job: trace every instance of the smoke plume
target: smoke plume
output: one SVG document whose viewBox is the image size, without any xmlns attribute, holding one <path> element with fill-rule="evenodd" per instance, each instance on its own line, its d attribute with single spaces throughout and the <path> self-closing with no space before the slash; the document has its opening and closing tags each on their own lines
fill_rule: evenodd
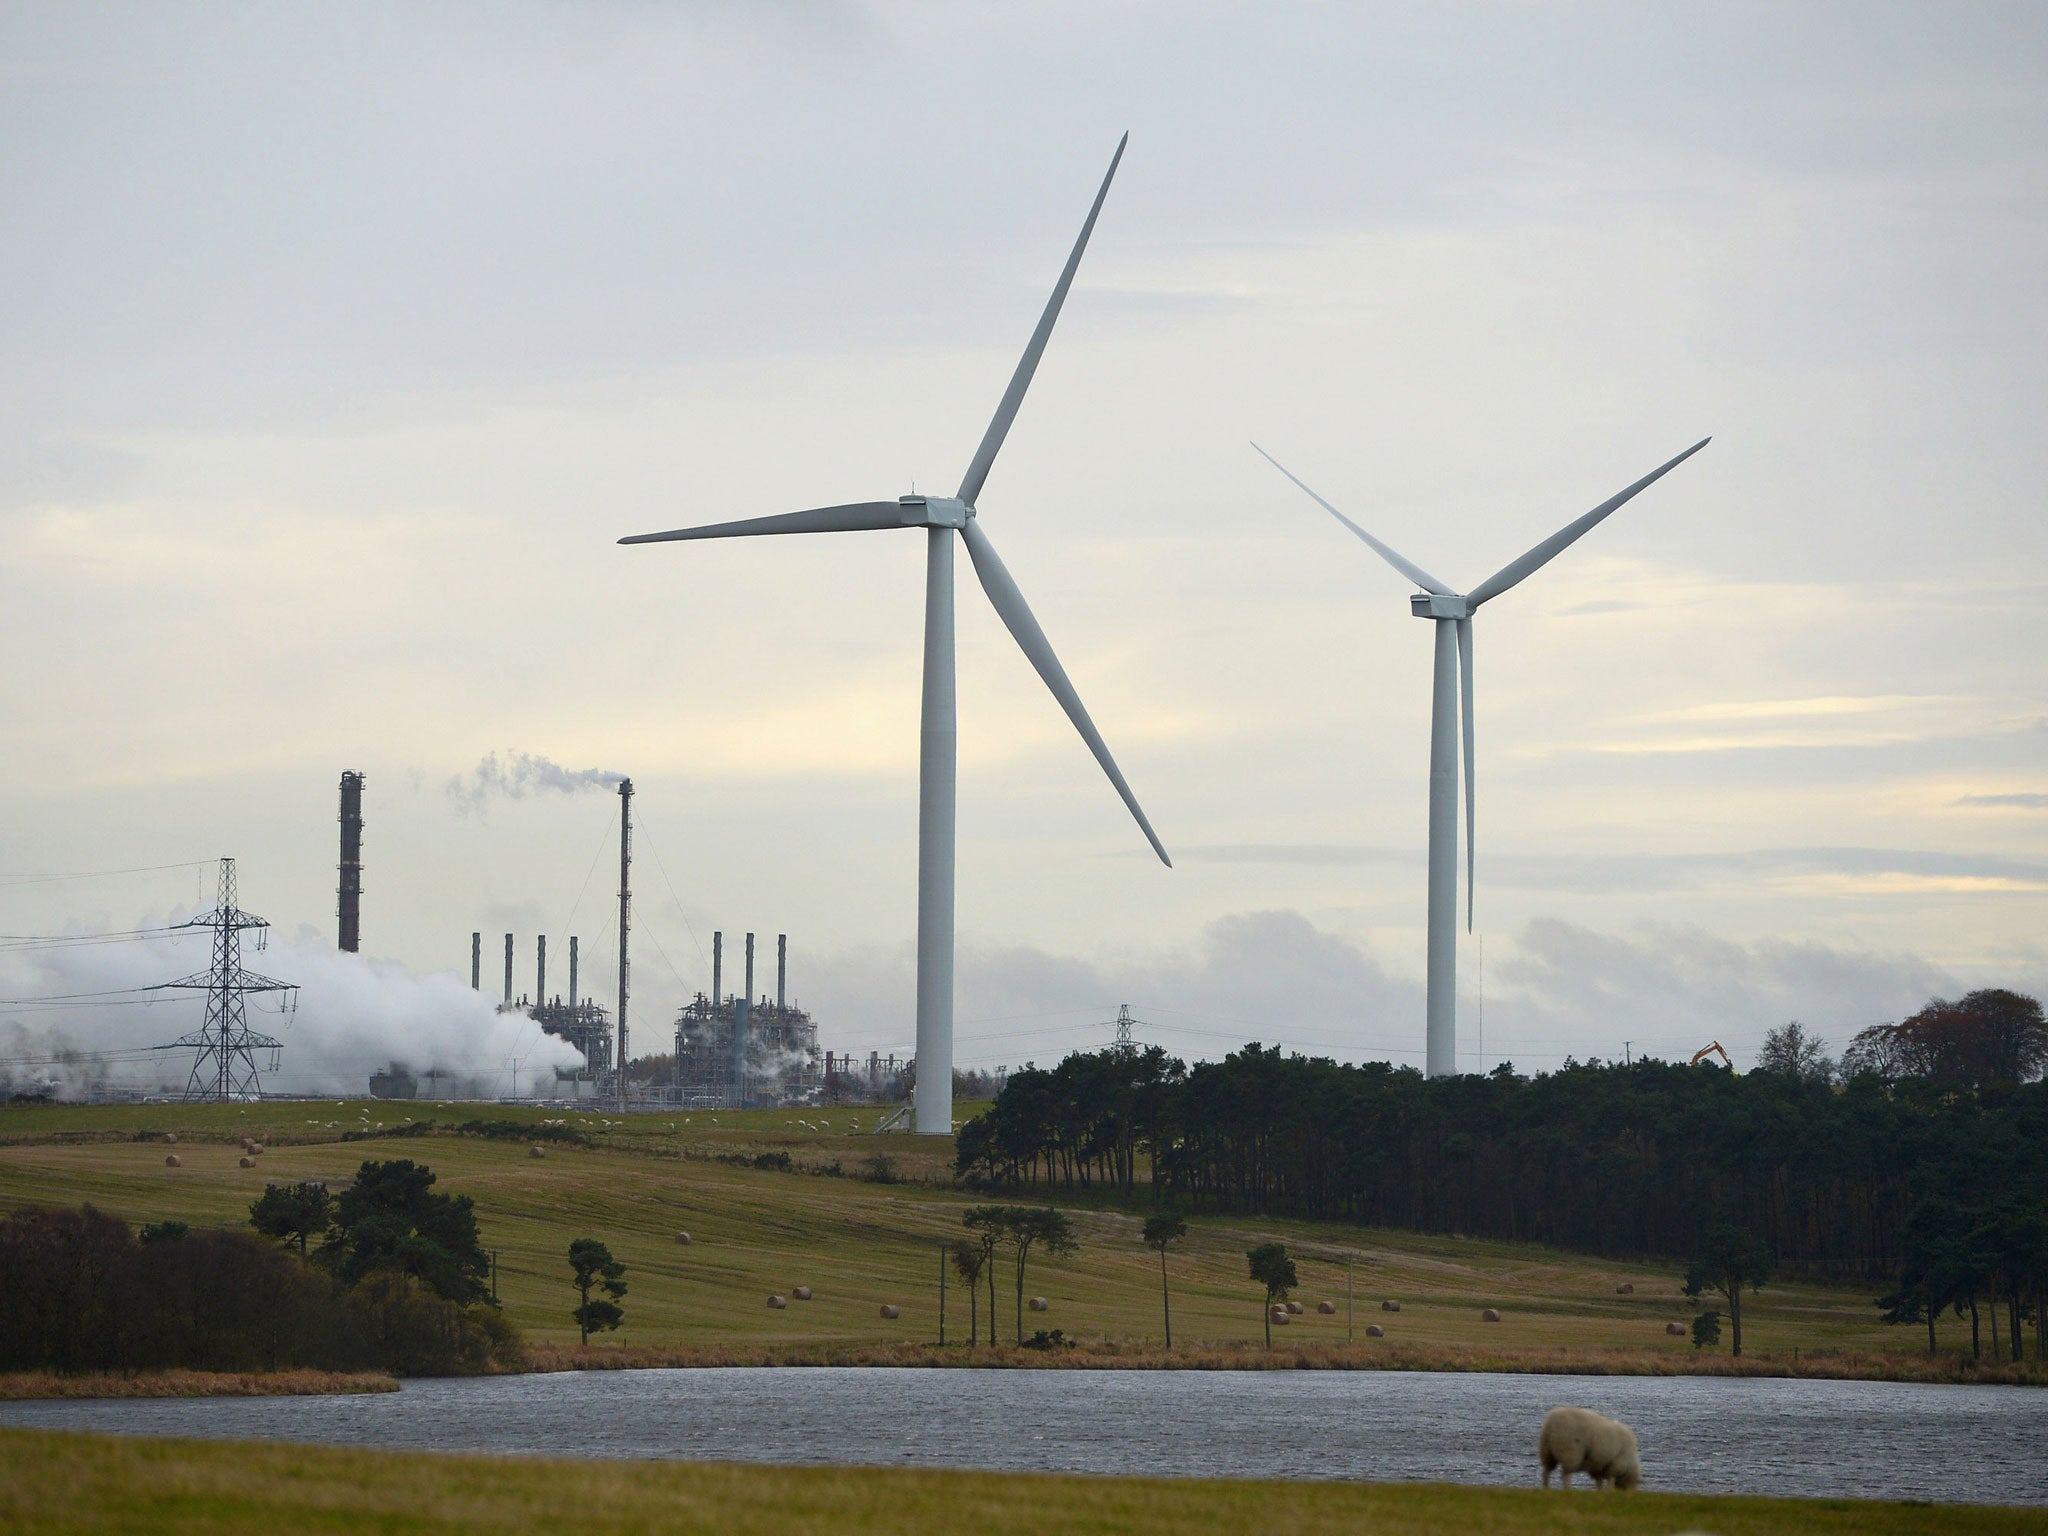
<svg viewBox="0 0 2048 1536">
<path fill-rule="evenodd" d="M 608 790 L 619 784 L 625 775 L 602 769 L 569 770 L 542 756 L 509 750 L 502 761 L 495 752 L 486 755 L 468 775 L 454 775 L 445 786 L 448 796 L 462 815 L 481 811 L 492 798 L 520 799 L 531 793 L 558 792 L 571 794 L 588 790 Z"/>
<path fill-rule="evenodd" d="M 582 1057 L 563 1040 L 547 1034 L 524 1012 L 498 1012 L 494 1000 L 452 974 L 415 976 L 394 965 L 336 951 L 326 937 L 307 928 L 256 953 L 250 934 L 245 967 L 299 985 L 297 1010 L 283 1014 L 276 993 L 248 996 L 247 1027 L 282 1041 L 278 1070 L 260 1074 L 264 1093 L 360 1097 L 372 1072 L 394 1064 L 413 1072 L 428 1097 L 427 1073 L 435 1073 L 431 1097 L 535 1097 L 555 1094 L 555 1067 L 580 1067 Z M 182 1093 L 195 1053 L 157 1048 L 200 1027 L 204 993 L 143 991 L 49 1007 L 0 1006 L 0 1093 L 39 1092 L 76 1099 L 100 1089 Z M 24 999 L 121 992 L 206 970 L 209 962 L 209 933 L 198 930 L 139 942 L 0 957 L 0 997 Z M 258 1067 L 268 1066 L 269 1052 L 257 1052 Z"/>
</svg>

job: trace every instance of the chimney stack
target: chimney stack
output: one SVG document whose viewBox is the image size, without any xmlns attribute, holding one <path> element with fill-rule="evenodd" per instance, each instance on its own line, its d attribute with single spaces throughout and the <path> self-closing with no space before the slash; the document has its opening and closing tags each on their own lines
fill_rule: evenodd
<svg viewBox="0 0 2048 1536">
<path fill-rule="evenodd" d="M 777 1006 L 778 1012 L 786 1011 L 786 978 L 787 934 L 778 934 L 777 965 Z"/>
<path fill-rule="evenodd" d="M 480 992 L 481 940 L 480 931 L 474 931 L 472 935 L 472 989 Z"/>
<path fill-rule="evenodd" d="M 569 978 L 569 989 L 568 1000 L 571 1011 L 576 1008 L 578 997 L 579 948 L 579 938 L 573 934 L 570 938 Z"/>
<path fill-rule="evenodd" d="M 514 935 L 508 932 L 504 939 L 504 1005 L 511 1006 L 513 993 Z"/>
<path fill-rule="evenodd" d="M 751 1008 L 754 995 L 754 934 L 750 931 L 745 934 L 745 985 L 744 994 Z"/>
<path fill-rule="evenodd" d="M 535 1000 L 537 1006 L 546 1004 L 546 962 L 547 942 L 545 934 L 537 936 L 537 963 Z"/>
<path fill-rule="evenodd" d="M 722 931 L 714 931 L 712 954 L 712 1003 L 714 1010 L 722 1005 Z"/>
<path fill-rule="evenodd" d="M 340 851 L 338 901 L 338 947 L 342 952 L 358 952 L 361 883 L 362 793 L 365 780 L 361 772 L 347 771 L 340 778 Z"/>
</svg>

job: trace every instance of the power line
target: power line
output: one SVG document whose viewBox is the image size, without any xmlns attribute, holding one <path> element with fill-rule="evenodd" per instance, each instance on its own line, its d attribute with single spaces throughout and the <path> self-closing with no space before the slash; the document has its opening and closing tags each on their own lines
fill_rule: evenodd
<svg viewBox="0 0 2048 1536">
<path fill-rule="evenodd" d="M 214 862 L 210 860 L 196 860 L 155 866 L 144 866 L 112 870 L 63 873 L 23 874 L 0 874 L 0 886 L 9 885 L 87 880 L 137 874 L 200 868 Z"/>
</svg>

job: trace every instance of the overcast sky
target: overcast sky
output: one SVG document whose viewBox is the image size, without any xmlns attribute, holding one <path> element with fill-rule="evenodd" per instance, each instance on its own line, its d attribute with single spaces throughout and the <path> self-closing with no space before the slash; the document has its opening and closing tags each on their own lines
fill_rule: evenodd
<svg viewBox="0 0 2048 1536">
<path fill-rule="evenodd" d="M 199 871 L 27 880 L 238 855 L 245 904 L 314 944 L 332 937 L 337 775 L 368 773 L 364 949 L 415 971 L 462 970 L 479 928 L 494 977 L 503 932 L 585 941 L 587 988 L 610 988 L 617 800 L 600 790 L 454 795 L 488 753 L 631 773 L 639 793 L 634 1015 L 650 1030 L 707 979 L 711 930 L 791 934 L 791 984 L 834 1049 L 909 1049 L 922 548 L 908 532 L 618 549 L 620 534 L 956 485 L 1122 132 L 1132 141 L 1047 359 L 980 500 L 982 516 L 1171 852 L 1163 870 L 961 565 L 960 1061 L 993 1066 L 1100 1042 L 1122 1001 L 1154 1040 L 1199 1057 L 1254 1037 L 1339 1056 L 1420 1063 L 1429 642 L 1401 580 L 1251 452 L 1253 437 L 1380 538 L 1461 588 L 1705 434 L 1715 443 L 1478 620 L 1479 972 L 1466 945 L 1462 1065 L 1754 1043 L 1793 1016 L 1833 1039 L 1972 985 L 2048 986 L 2048 434 L 2048 15 L 2035 5 L 1376 6 L 527 4 L 0 6 L 0 930 L 134 924 L 203 895 Z"/>
</svg>

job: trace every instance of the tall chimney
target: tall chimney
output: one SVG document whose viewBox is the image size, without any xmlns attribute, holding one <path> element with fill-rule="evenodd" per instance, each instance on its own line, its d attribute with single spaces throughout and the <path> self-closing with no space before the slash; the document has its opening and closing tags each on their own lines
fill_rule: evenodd
<svg viewBox="0 0 2048 1536">
<path fill-rule="evenodd" d="M 777 965 L 777 1012 L 786 1011 L 786 978 L 787 934 L 778 934 Z"/>
<path fill-rule="evenodd" d="M 547 943 L 545 933 L 537 936 L 537 964 L 535 1000 L 537 1007 L 546 1003 L 546 965 Z"/>
<path fill-rule="evenodd" d="M 340 778 L 340 851 L 338 901 L 338 946 L 343 952 L 358 952 L 361 884 L 362 792 L 365 780 L 361 772 L 347 771 Z"/>
<path fill-rule="evenodd" d="M 480 992 L 481 940 L 480 931 L 473 931 L 472 938 L 472 989 Z"/>
<path fill-rule="evenodd" d="M 508 1006 L 512 1003 L 514 944 L 514 935 L 507 932 L 504 941 L 504 1003 Z"/>
<path fill-rule="evenodd" d="M 569 978 L 568 1002 L 572 1011 L 576 1008 L 578 996 L 579 948 L 579 938 L 573 934 L 570 938 Z"/>
<path fill-rule="evenodd" d="M 618 932 L 619 946 L 617 1028 L 617 1064 L 619 1108 L 623 1114 L 628 1102 L 628 1069 L 629 1065 L 627 1015 L 629 959 L 631 830 L 631 802 L 633 787 L 631 778 L 622 778 L 619 783 L 621 833 Z"/>
<path fill-rule="evenodd" d="M 712 1002 L 714 1010 L 722 1005 L 722 931 L 714 931 L 712 955 Z"/>
<path fill-rule="evenodd" d="M 751 1008 L 754 996 L 754 934 L 750 931 L 745 934 L 745 950 L 744 967 L 745 985 L 744 994 Z"/>
</svg>

